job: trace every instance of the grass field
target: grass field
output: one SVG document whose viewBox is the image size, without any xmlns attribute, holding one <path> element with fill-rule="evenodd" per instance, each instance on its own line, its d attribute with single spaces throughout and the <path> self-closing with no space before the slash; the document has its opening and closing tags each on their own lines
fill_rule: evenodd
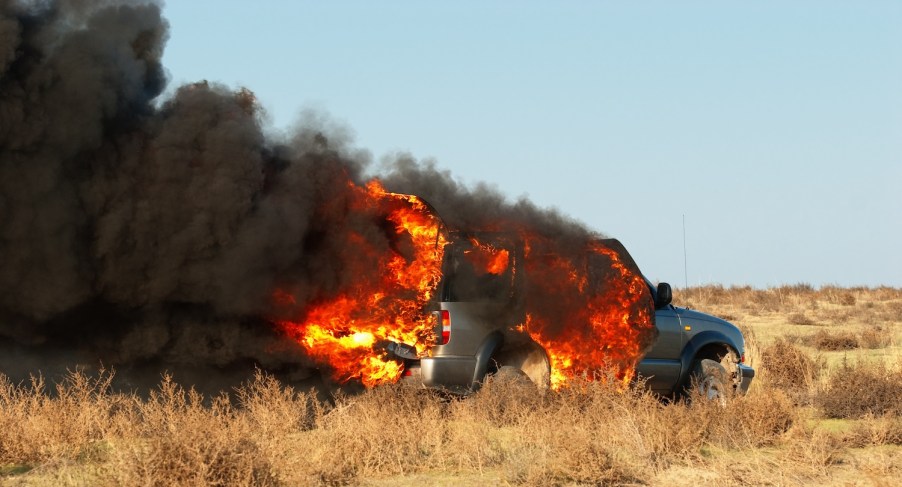
<svg viewBox="0 0 902 487">
<path fill-rule="evenodd" d="M 465 400 L 449 399 L 433 393 L 400 386 L 383 387 L 324 403 L 310 391 L 295 391 L 262 374 L 228 397 L 204 398 L 165 378 L 149 399 L 110 391 L 110 373 L 90 377 L 74 372 L 62 384 L 14 384 L 0 376 L 0 485 L 589 485 L 899 485 L 902 470 L 902 289 L 822 288 L 798 285 L 769 289 L 703 287 L 677 291 L 674 302 L 724 317 L 740 325 L 748 337 L 747 359 L 759 372 L 747 396 L 732 398 L 726 405 L 702 400 L 666 404 L 639 389 L 621 390 L 612 383 L 579 381 L 563 391 L 538 394 L 534 388 L 515 381 L 490 381 L 480 392 Z"/>
</svg>

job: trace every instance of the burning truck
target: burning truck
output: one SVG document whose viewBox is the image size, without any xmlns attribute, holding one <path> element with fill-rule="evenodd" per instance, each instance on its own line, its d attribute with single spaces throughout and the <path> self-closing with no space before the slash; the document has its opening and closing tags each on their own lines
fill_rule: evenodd
<svg viewBox="0 0 902 487">
<path fill-rule="evenodd" d="M 158 369 L 184 371 L 214 392 L 240 379 L 250 363 L 298 381 L 312 377 L 314 367 L 339 383 L 357 382 L 370 387 L 420 375 L 426 385 L 464 392 L 475 390 L 487 375 L 515 369 L 544 387 L 561 387 L 576 376 L 606 368 L 625 381 L 637 374 L 653 376 L 649 383 L 662 390 L 678 388 L 709 360 L 731 357 L 715 375 L 748 379 L 749 369 L 739 367 L 744 344 L 736 328 L 719 320 L 669 306 L 669 287 L 650 287 L 619 242 L 602 239 L 576 222 L 521 200 L 512 205 L 483 185 L 468 190 L 447 173 L 400 154 L 387 162 L 382 181 L 364 184 L 366 163 L 342 133 L 315 119 L 304 123 L 288 137 L 268 138 L 263 129 L 264 114 L 252 93 L 204 81 L 178 87 L 162 99 L 167 77 L 161 60 L 169 28 L 156 2 L 90 1 L 5 2 L 0 2 L 0 47 L 0 91 L 0 371 L 25 379 L 35 369 L 64 371 L 72 364 L 101 362 L 118 368 L 126 389 L 156 383 Z"/>
<path fill-rule="evenodd" d="M 384 229 L 393 244 L 385 248 L 361 248 L 358 263 L 372 271 L 357 285 L 310 307 L 301 319 L 278 322 L 282 331 L 302 345 L 308 354 L 327 368 L 338 383 L 357 380 L 369 387 L 400 380 L 464 394 L 477 390 L 489 375 L 503 373 L 523 375 L 542 388 L 560 388 L 576 376 L 593 378 L 601 369 L 626 383 L 640 375 L 651 390 L 663 395 L 679 394 L 694 383 L 708 396 L 722 396 L 731 391 L 746 392 L 755 371 L 744 363 L 744 339 L 737 327 L 719 318 L 671 305 L 672 291 L 667 282 L 654 286 L 641 272 L 623 245 L 613 238 L 558 239 L 522 225 L 497 224 L 495 228 L 474 231 L 448 228 L 430 205 L 417 196 L 387 192 L 377 180 L 364 187 L 358 188 L 354 205 L 388 222 Z"/>
</svg>

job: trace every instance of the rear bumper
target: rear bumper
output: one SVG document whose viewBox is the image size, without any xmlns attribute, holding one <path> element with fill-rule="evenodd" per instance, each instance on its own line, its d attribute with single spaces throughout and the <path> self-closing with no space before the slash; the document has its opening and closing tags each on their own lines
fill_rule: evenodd
<svg viewBox="0 0 902 487">
<path fill-rule="evenodd" d="M 739 364 L 738 369 L 739 367 L 740 375 L 739 392 L 743 394 L 747 393 L 751 382 L 755 375 L 755 370 L 751 367 L 743 364 Z"/>
<path fill-rule="evenodd" d="M 424 357 L 420 359 L 420 372 L 423 384 L 427 387 L 434 388 L 441 388 L 456 392 L 469 391 L 472 387 L 477 364 L 477 358 L 472 356 L 440 356 L 436 357 Z"/>
</svg>

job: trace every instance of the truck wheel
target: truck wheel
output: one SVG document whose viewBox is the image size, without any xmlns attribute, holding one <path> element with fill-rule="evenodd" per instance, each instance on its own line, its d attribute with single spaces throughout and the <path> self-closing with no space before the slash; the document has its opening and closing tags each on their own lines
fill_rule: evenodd
<svg viewBox="0 0 902 487">
<path fill-rule="evenodd" d="M 492 380 L 523 384 L 532 384 L 532 382 L 527 374 L 519 368 L 507 365 L 505 366 L 501 366 L 492 376 Z"/>
<path fill-rule="evenodd" d="M 541 346 L 531 340 L 528 344 L 503 351 L 494 357 L 495 364 L 498 364 L 498 373 L 506 369 L 514 369 L 520 374 L 526 377 L 542 390 L 550 388 L 550 362 L 546 351 Z"/>
<path fill-rule="evenodd" d="M 715 360 L 703 359 L 695 363 L 692 375 L 692 387 L 703 397 L 709 400 L 716 400 L 725 406 L 729 391 L 729 375 L 723 365 Z"/>
</svg>

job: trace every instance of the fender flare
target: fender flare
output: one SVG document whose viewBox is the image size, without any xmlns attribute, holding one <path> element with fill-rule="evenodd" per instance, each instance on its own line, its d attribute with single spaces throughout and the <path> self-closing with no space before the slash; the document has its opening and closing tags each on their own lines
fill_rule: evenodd
<svg viewBox="0 0 902 487">
<path fill-rule="evenodd" d="M 681 366 L 681 371 L 679 379 L 674 386 L 674 392 L 680 392 L 680 389 L 686 385 L 692 372 L 692 364 L 700 350 L 709 345 L 716 344 L 727 346 L 735 352 L 738 348 L 729 337 L 718 331 L 708 330 L 699 333 L 692 338 L 684 347 L 680 358 Z"/>
<path fill-rule="evenodd" d="M 494 331 L 486 337 L 480 345 L 475 356 L 476 358 L 476 363 L 470 389 L 474 391 L 478 390 L 481 386 L 487 374 L 489 365 L 496 350 L 502 346 L 504 339 L 503 334 L 499 331 Z"/>
</svg>

